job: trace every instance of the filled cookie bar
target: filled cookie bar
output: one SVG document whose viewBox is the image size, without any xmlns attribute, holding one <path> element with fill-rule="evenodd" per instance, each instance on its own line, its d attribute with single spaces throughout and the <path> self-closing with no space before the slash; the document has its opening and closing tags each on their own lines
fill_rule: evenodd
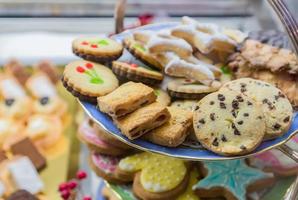
<svg viewBox="0 0 298 200">
<path fill-rule="evenodd" d="M 98 98 L 98 105 L 100 110 L 114 118 L 118 118 L 134 111 L 141 107 L 151 103 L 156 100 L 156 96 L 153 89 L 141 83 L 129 82 L 122 85 L 118 88 L 109 94 L 105 96 Z"/>
</svg>

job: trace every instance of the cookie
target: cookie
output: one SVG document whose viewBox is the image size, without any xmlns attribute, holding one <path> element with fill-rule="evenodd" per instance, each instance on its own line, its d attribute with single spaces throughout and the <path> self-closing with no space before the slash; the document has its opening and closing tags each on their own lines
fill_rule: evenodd
<svg viewBox="0 0 298 200">
<path fill-rule="evenodd" d="M 53 84 L 57 84 L 60 80 L 59 71 L 58 73 L 57 67 L 58 66 L 56 66 L 51 62 L 47 60 L 43 60 L 38 63 L 37 62 L 36 68 L 41 71 L 45 73 L 49 78 Z"/>
<path fill-rule="evenodd" d="M 170 118 L 170 114 L 167 108 L 157 102 L 150 104 L 142 107 L 130 114 L 122 118 L 115 120 L 114 121 L 117 126 L 125 136 L 132 140 L 142 136 L 143 135 L 151 130 L 160 126 L 167 122 Z"/>
<path fill-rule="evenodd" d="M 109 38 L 91 37 L 85 37 L 87 38 L 81 37 L 83 38 L 78 38 L 73 41 L 72 45 L 73 53 L 82 58 L 86 60 L 93 61 L 99 63 L 104 63 L 116 60 L 122 55 L 123 50 L 123 46 L 117 42 Z"/>
<path fill-rule="evenodd" d="M 131 37 L 128 37 L 123 40 L 123 44 L 126 49 L 134 56 L 145 64 L 149 66 L 158 70 L 163 70 L 163 67 L 159 62 L 149 51 L 145 44 L 135 40 Z"/>
<path fill-rule="evenodd" d="M 220 88 L 221 84 L 218 82 L 214 82 L 214 85 L 208 86 L 201 84 L 196 81 L 188 79 L 184 79 L 182 78 L 180 79 L 175 79 L 169 82 L 167 86 L 167 89 L 170 96 L 174 98 L 187 99 L 194 99 L 198 100 L 202 98 L 208 94 L 216 91 Z"/>
<path fill-rule="evenodd" d="M 177 100 L 171 103 L 171 107 L 175 107 L 180 109 L 188 111 L 193 112 L 196 104 L 199 101 L 195 100 Z"/>
<path fill-rule="evenodd" d="M 112 144 L 106 142 L 97 135 L 95 130 L 89 125 L 88 121 L 84 121 L 81 125 L 78 132 L 78 138 L 84 143 L 93 151 L 97 153 L 114 156 L 123 155 L 127 153 L 127 149 L 121 148 L 119 146 L 115 146 Z"/>
<path fill-rule="evenodd" d="M 247 78 L 244 78 L 226 83 L 222 88 L 228 88 L 243 94 L 253 99 L 258 102 L 261 106 L 265 121 L 266 127 L 266 131 L 265 129 L 266 134 L 264 139 L 272 139 L 278 137 L 282 135 L 289 129 L 292 119 L 293 112 L 292 107 L 289 101 L 285 95 L 278 89 L 272 85 L 265 82 L 253 79 Z"/>
<path fill-rule="evenodd" d="M 125 80 L 129 80 L 137 82 L 141 82 L 150 85 L 154 85 L 159 84 L 162 82 L 163 78 L 163 74 L 159 72 L 154 70 L 151 68 L 141 64 L 129 63 L 117 61 L 112 62 L 112 69 L 115 74 L 120 78 L 124 79 Z"/>
<path fill-rule="evenodd" d="M 187 164 L 182 160 L 150 153 L 145 152 L 139 154 L 133 155 L 120 160 L 117 170 L 117 172 L 121 175 L 125 174 L 130 175 L 133 179 L 133 191 L 135 195 L 141 199 L 153 199 L 151 200 L 160 199 L 160 200 L 167 199 L 172 199 L 183 192 L 187 186 L 189 177 Z"/>
<path fill-rule="evenodd" d="M 192 112 L 173 107 L 168 107 L 171 116 L 170 120 L 163 125 L 151 131 L 144 135 L 145 139 L 150 141 L 153 143 L 158 144 L 164 146 L 172 147 L 176 147 L 180 145 L 184 141 L 186 137 L 189 133 L 189 129 L 192 125 Z"/>
<path fill-rule="evenodd" d="M 26 190 L 18 190 L 14 192 L 6 199 L 9 200 L 23 200 L 21 199 L 26 200 L 38 200 L 38 198 Z"/>
<path fill-rule="evenodd" d="M 223 197 L 228 200 L 246 200 L 248 194 L 261 189 L 272 186 L 275 181 L 274 177 L 272 173 L 266 173 L 260 170 L 251 167 L 246 164 L 245 161 L 240 159 L 241 160 L 221 161 L 206 161 L 201 164 L 200 171 L 204 178 L 199 180 L 197 184 L 193 186 L 193 190 L 202 198 L 212 198 Z"/>
<path fill-rule="evenodd" d="M 89 162 L 91 167 L 96 174 L 100 177 L 111 183 L 115 183 L 122 184 L 126 182 L 121 179 L 122 178 L 117 177 L 116 170 L 120 160 L 120 157 L 111 156 L 98 153 L 97 153 L 93 151 L 90 153 Z"/>
<path fill-rule="evenodd" d="M 13 59 L 4 65 L 4 68 L 5 72 L 12 76 L 16 78 L 21 85 L 24 85 L 30 76 L 30 75 L 26 70 L 25 66 L 22 65 L 18 60 L 14 59 Z"/>
<path fill-rule="evenodd" d="M 154 88 L 154 92 L 157 97 L 156 101 L 161 104 L 165 106 L 167 106 L 171 103 L 171 99 L 169 95 L 163 90 L 158 88 Z"/>
<path fill-rule="evenodd" d="M 208 95 L 198 102 L 195 108 L 193 119 L 193 124 L 196 136 L 200 143 L 206 148 L 218 154 L 227 156 L 234 155 L 242 155 L 253 151 L 261 142 L 265 134 L 265 122 L 263 113 L 260 105 L 252 99 L 235 91 L 227 90 L 216 92 Z"/>
<path fill-rule="evenodd" d="M 20 133 L 21 133 L 24 128 L 24 126 L 23 122 L 21 123 L 10 118 L 0 118 L 0 148 L 6 150 L 7 150 L 6 145 L 7 147 L 6 143 L 8 142 L 9 138 L 11 138 Z"/>
<path fill-rule="evenodd" d="M 129 82 L 122 85 L 118 88 L 109 94 L 105 96 L 101 97 L 98 98 L 98 105 L 100 110 L 105 113 L 115 118 L 120 117 L 132 112 L 141 107 L 149 104 L 155 101 L 156 100 L 156 96 L 153 89 L 141 83 Z"/>
<path fill-rule="evenodd" d="M 70 63 L 65 67 L 62 80 L 64 87 L 76 97 L 82 100 L 88 101 L 92 103 L 96 103 L 96 98 L 107 94 L 111 92 L 118 87 L 118 81 L 117 79 L 110 69 L 102 65 L 86 61 L 81 60 L 75 61 Z"/>
</svg>

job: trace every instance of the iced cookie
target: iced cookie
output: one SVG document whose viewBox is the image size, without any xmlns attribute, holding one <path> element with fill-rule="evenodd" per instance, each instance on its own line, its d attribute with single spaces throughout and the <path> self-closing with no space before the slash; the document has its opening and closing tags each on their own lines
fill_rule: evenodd
<svg viewBox="0 0 298 200">
<path fill-rule="evenodd" d="M 111 183 L 119 183 L 117 184 L 125 183 L 126 181 L 118 177 L 117 178 L 116 169 L 121 158 L 120 157 L 110 156 L 98 153 L 97 153 L 93 151 L 90 155 L 89 160 L 90 165 L 96 174 L 100 177 Z"/>
<path fill-rule="evenodd" d="M 63 84 L 66 88 L 69 91 L 75 96 L 82 100 L 85 100 L 96 104 L 96 98 L 107 94 L 111 92 L 118 87 L 118 81 L 117 79 L 110 69 L 102 65 L 82 60 L 74 61 L 70 63 L 65 67 L 62 80 Z"/>
<path fill-rule="evenodd" d="M 151 200 L 159 199 L 161 200 L 172 199 L 183 192 L 187 186 L 189 177 L 187 164 L 183 161 L 178 159 L 173 158 L 150 153 L 146 152 L 127 157 L 121 160 L 117 168 L 117 172 L 120 176 L 124 174 L 129 175 L 133 178 L 133 191 L 136 196 L 142 199 L 153 199 Z"/>
<path fill-rule="evenodd" d="M 114 145 L 106 142 L 97 135 L 95 130 L 89 125 L 88 121 L 86 121 L 81 124 L 81 125 L 78 132 L 78 138 L 84 143 L 92 150 L 97 153 L 101 153 L 102 154 L 115 156 L 122 155 L 127 153 L 127 149 L 124 149 Z"/>
<path fill-rule="evenodd" d="M 246 195 L 255 191 L 260 190 L 273 185 L 275 181 L 272 173 L 266 173 L 260 170 L 247 166 L 244 160 L 233 160 L 229 161 L 207 161 L 203 162 L 200 171 L 204 177 L 203 179 L 199 180 L 197 184 L 193 186 L 193 190 L 202 198 L 212 198 L 223 197 L 229 200 L 245 200 L 247 199 Z"/>
<path fill-rule="evenodd" d="M 117 61 L 114 61 L 112 65 L 112 69 L 115 74 L 120 78 L 124 80 L 129 80 L 137 82 L 141 82 L 150 85 L 155 85 L 161 83 L 163 79 L 163 74 L 157 71 L 153 70 L 153 69 L 142 64 L 129 63 Z"/>
<path fill-rule="evenodd" d="M 32 112 L 32 105 L 33 101 L 32 100 L 26 93 L 23 87 L 19 84 L 17 80 L 11 76 L 5 75 L 4 75 L 0 77 L 0 94 L 2 98 L 0 102 L 0 116 L 2 117 L 6 117 L 11 118 L 17 120 L 25 120 Z"/>
<path fill-rule="evenodd" d="M 196 81 L 190 79 L 178 78 L 180 79 L 175 79 L 169 82 L 167 86 L 167 89 L 170 96 L 174 98 L 190 99 L 194 99 L 198 100 L 202 98 L 208 94 L 216 91 L 220 88 L 221 84 L 219 82 L 215 82 L 210 86 L 204 85 Z"/>
<path fill-rule="evenodd" d="M 223 155 L 242 155 L 253 151 L 261 142 L 265 134 L 265 122 L 263 113 L 260 105 L 252 99 L 238 92 L 225 90 L 213 93 L 208 95 L 198 102 L 195 108 L 193 119 L 193 124 L 196 136 L 200 143 L 206 148 L 216 153 Z"/>
<path fill-rule="evenodd" d="M 265 82 L 249 78 L 244 78 L 226 83 L 222 88 L 228 88 L 243 94 L 253 99 L 258 102 L 261 106 L 265 121 L 266 126 L 265 135 L 265 139 L 270 139 L 278 137 L 284 134 L 289 128 L 292 120 L 293 110 L 291 105 L 289 101 L 285 95 L 277 88 Z"/>
<path fill-rule="evenodd" d="M 73 41 L 72 46 L 73 52 L 78 56 L 86 60 L 94 61 L 95 62 L 100 63 L 104 63 L 109 62 L 113 60 L 117 60 L 122 54 L 123 49 L 122 45 L 115 41 L 109 38 L 89 37 L 81 37 L 83 38 L 78 38 Z"/>
<path fill-rule="evenodd" d="M 154 88 L 154 92 L 157 97 L 156 101 L 161 104 L 165 106 L 167 106 L 171 103 L 171 99 L 169 95 L 163 90 L 158 88 Z"/>
<path fill-rule="evenodd" d="M 152 142 L 153 143 L 158 144 L 163 146 L 174 147 L 179 146 L 184 141 L 186 137 L 189 133 L 189 130 L 192 125 L 192 112 L 173 107 L 168 107 L 171 116 L 170 120 L 163 125 L 145 134 L 144 138 Z"/>
<path fill-rule="evenodd" d="M 141 42 L 135 40 L 131 37 L 128 37 L 124 39 L 123 43 L 125 48 L 133 55 L 140 60 L 145 64 L 158 70 L 162 70 L 163 68 L 163 67 L 159 62 L 149 51 L 145 44 Z"/>
<path fill-rule="evenodd" d="M 122 85 L 118 88 L 109 94 L 98 98 L 98 105 L 100 110 L 105 113 L 115 118 L 120 117 L 132 112 L 141 107 L 150 104 L 156 100 L 156 96 L 153 89 L 141 83 L 129 82 Z"/>
<path fill-rule="evenodd" d="M 157 102 L 154 102 L 154 103 L 144 106 L 126 116 L 119 119 L 115 120 L 114 121 L 117 126 L 125 136 L 126 136 L 131 140 L 135 139 L 142 136 L 143 135 L 151 130 L 160 126 L 166 123 L 170 118 L 170 114 L 167 108 Z"/>
</svg>

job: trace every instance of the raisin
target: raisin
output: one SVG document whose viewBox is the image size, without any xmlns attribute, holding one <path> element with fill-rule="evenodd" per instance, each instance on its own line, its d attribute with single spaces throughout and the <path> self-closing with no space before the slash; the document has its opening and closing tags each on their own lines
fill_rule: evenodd
<svg viewBox="0 0 298 200">
<path fill-rule="evenodd" d="M 214 136 L 214 133 L 211 133 L 211 136 Z"/>
<path fill-rule="evenodd" d="M 15 101 L 15 99 L 11 98 L 9 99 L 5 99 L 5 105 L 10 106 L 12 106 Z"/>
<path fill-rule="evenodd" d="M 48 104 L 49 101 L 49 97 L 43 97 L 39 100 L 41 105 L 45 105 Z"/>
<path fill-rule="evenodd" d="M 226 107 L 225 103 L 221 102 L 220 103 L 220 108 L 225 109 L 226 109 Z"/>
<path fill-rule="evenodd" d="M 224 101 L 225 100 L 225 96 L 222 94 L 218 94 L 218 100 L 220 101 Z"/>
<path fill-rule="evenodd" d="M 249 115 L 249 113 L 244 113 L 243 116 L 248 117 Z"/>
<path fill-rule="evenodd" d="M 236 118 L 237 116 L 237 114 L 235 110 L 233 109 L 231 112 L 234 117 Z"/>
<path fill-rule="evenodd" d="M 204 119 L 200 119 L 199 122 L 203 124 L 205 124 L 205 120 Z"/>
<path fill-rule="evenodd" d="M 272 127 L 276 130 L 277 130 L 281 128 L 281 125 L 277 123 Z"/>
<path fill-rule="evenodd" d="M 286 116 L 288 117 L 284 118 L 283 122 L 285 123 L 289 122 L 290 118 L 290 116 Z"/>
<path fill-rule="evenodd" d="M 247 91 L 246 88 L 241 88 L 240 92 L 241 91 L 243 93 Z"/>
<path fill-rule="evenodd" d="M 197 106 L 196 106 L 194 110 L 196 111 L 197 110 L 201 107 Z"/>
<path fill-rule="evenodd" d="M 232 107 L 235 109 L 239 109 L 239 102 L 237 100 L 233 100 L 232 103 Z"/>
<path fill-rule="evenodd" d="M 210 105 L 214 105 L 214 101 L 210 101 Z"/>
<path fill-rule="evenodd" d="M 219 145 L 217 136 L 213 141 L 212 144 L 214 146 L 218 146 Z"/>
<path fill-rule="evenodd" d="M 243 123 L 242 119 L 241 121 L 238 121 L 237 124 L 242 125 Z"/>
<path fill-rule="evenodd" d="M 258 116 L 257 118 L 261 120 L 262 118 L 262 116 Z"/>
<path fill-rule="evenodd" d="M 213 122 L 215 119 L 215 113 L 211 113 L 210 116 L 210 118 Z"/>
<path fill-rule="evenodd" d="M 243 96 L 238 95 L 237 97 L 236 95 L 236 99 L 240 102 L 243 102 L 244 101 L 242 97 Z"/>
<path fill-rule="evenodd" d="M 222 134 L 221 139 L 223 142 L 227 142 L 227 139 L 224 134 L 223 136 Z"/>
<path fill-rule="evenodd" d="M 263 104 L 267 104 L 268 103 L 268 99 L 264 98 L 266 99 L 263 99 L 262 103 L 263 101 Z"/>
<path fill-rule="evenodd" d="M 247 101 L 247 104 L 248 106 L 253 105 L 250 101 Z"/>
<path fill-rule="evenodd" d="M 238 128 L 234 129 L 234 135 L 241 135 L 238 129 L 236 129 Z"/>
</svg>

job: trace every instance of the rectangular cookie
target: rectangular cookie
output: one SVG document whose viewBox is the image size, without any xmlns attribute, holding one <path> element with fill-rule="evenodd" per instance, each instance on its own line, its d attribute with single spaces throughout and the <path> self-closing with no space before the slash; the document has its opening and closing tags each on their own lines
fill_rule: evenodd
<svg viewBox="0 0 298 200">
<path fill-rule="evenodd" d="M 150 104 L 156 100 L 156 96 L 153 89 L 141 83 L 129 82 L 122 85 L 112 92 L 106 96 L 98 97 L 98 105 L 100 110 L 114 118 L 118 118 L 134 111 L 143 106 Z"/>
<path fill-rule="evenodd" d="M 170 111 L 171 116 L 170 120 L 161 126 L 155 129 L 154 129 L 145 135 L 144 134 L 144 138 L 156 144 L 163 145 L 161 146 L 175 147 L 183 143 L 186 137 L 190 132 L 189 133 L 190 128 L 192 125 L 192 117 L 193 115 L 191 111 L 188 111 L 184 110 L 174 107 L 168 107 L 169 113 Z"/>
<path fill-rule="evenodd" d="M 122 118 L 115 120 L 114 121 L 118 128 L 121 130 L 122 134 L 126 135 L 128 138 L 132 140 L 137 138 L 148 132 L 153 129 L 167 122 L 170 118 L 170 114 L 167 108 L 159 103 L 155 102 L 153 103 L 145 106 Z"/>
</svg>

